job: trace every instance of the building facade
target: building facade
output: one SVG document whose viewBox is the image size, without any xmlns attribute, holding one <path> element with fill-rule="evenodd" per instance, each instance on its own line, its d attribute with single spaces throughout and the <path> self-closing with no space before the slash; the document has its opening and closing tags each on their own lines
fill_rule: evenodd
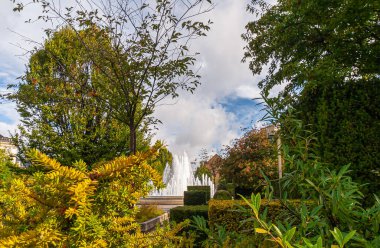
<svg viewBox="0 0 380 248">
<path fill-rule="evenodd" d="M 11 157 L 11 158 L 14 163 L 18 163 L 17 156 L 16 158 L 18 150 L 16 146 L 14 145 L 13 144 L 11 139 L 7 137 L 0 135 L 0 149 L 5 151 L 6 154 Z"/>
</svg>

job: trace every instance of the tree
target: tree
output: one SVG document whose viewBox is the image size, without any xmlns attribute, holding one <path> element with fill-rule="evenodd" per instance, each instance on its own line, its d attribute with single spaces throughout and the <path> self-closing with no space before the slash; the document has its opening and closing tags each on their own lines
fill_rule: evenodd
<svg viewBox="0 0 380 248">
<path fill-rule="evenodd" d="M 287 84 L 277 98 L 280 111 L 286 111 L 293 107 L 297 113 L 296 117 L 304 122 L 304 126 L 311 132 L 316 133 L 316 140 L 312 142 L 318 150 L 322 160 L 334 169 L 351 162 L 352 178 L 361 183 L 369 183 L 370 193 L 375 193 L 379 187 L 379 157 L 376 151 L 380 149 L 379 136 L 379 112 L 377 107 L 380 97 L 378 91 L 380 80 L 379 54 L 380 50 L 380 29 L 379 25 L 380 9 L 378 2 L 374 0 L 364 1 L 353 0 L 345 1 L 340 0 L 330 1 L 279 1 L 273 6 L 261 0 L 253 0 L 248 7 L 249 11 L 258 15 L 258 20 L 248 23 L 243 39 L 248 43 L 245 49 L 244 61 L 249 61 L 249 66 L 254 74 L 261 73 L 265 66 L 269 65 L 268 75 L 259 84 L 266 98 L 275 85 Z"/>
<path fill-rule="evenodd" d="M 15 173 L 10 177 L 0 181 L 0 216 L 0 241 L 1 247 L 176 247 L 172 242 L 175 238 L 175 230 L 158 229 L 152 233 L 146 234 L 141 233 L 139 225 L 135 220 L 137 209 L 136 204 L 140 197 L 146 196 L 153 185 L 158 187 L 163 186 L 160 175 L 146 161 L 153 160 L 160 147 L 154 147 L 143 153 L 137 152 L 136 155 L 118 157 L 108 162 L 92 166 L 88 166 L 82 161 L 66 166 L 36 150 L 32 150 L 27 154 L 31 164 L 28 168 L 20 169 L 21 173 Z M 31 174 L 26 172 L 38 168 L 38 172 Z M 5 165 L 0 161 L 1 176 Z"/>
<path fill-rule="evenodd" d="M 212 9 L 211 0 L 176 1 L 171 0 L 143 1 L 125 1 L 89 0 L 85 6 L 80 3 L 76 6 L 60 9 L 54 0 L 35 1 L 43 7 L 42 19 L 54 22 L 57 18 L 77 32 L 94 25 L 99 27 L 98 35 L 105 33 L 110 37 L 111 50 L 106 47 L 94 47 L 84 39 L 80 40 L 87 49 L 86 53 L 91 59 L 91 66 L 102 72 L 102 77 L 112 83 L 99 85 L 98 98 L 102 100 L 109 110 L 113 118 L 129 126 L 129 145 L 132 152 L 136 153 L 136 134 L 139 129 L 146 124 L 155 124 L 158 120 L 152 117 L 156 105 L 167 97 L 178 97 L 178 89 L 193 92 L 199 84 L 199 76 L 192 68 L 195 62 L 195 54 L 190 51 L 189 44 L 193 39 L 204 36 L 209 29 L 210 20 L 206 23 L 195 19 L 200 15 Z M 15 10 L 21 10 L 24 6 L 22 1 L 16 5 Z"/>
<path fill-rule="evenodd" d="M 380 150 L 380 114 L 378 106 L 380 106 L 380 89 L 377 82 L 371 81 L 364 81 L 360 82 L 353 82 L 326 87 L 320 86 L 316 87 L 312 90 L 308 89 L 303 90 L 299 100 L 294 107 L 298 111 L 296 117 L 308 124 L 307 129 L 316 135 L 317 140 L 313 142 L 316 147 L 317 155 L 325 162 L 329 163 L 329 167 L 338 170 L 342 165 L 351 164 L 350 168 L 352 171 L 350 176 L 357 182 L 363 184 L 361 190 L 365 195 L 366 202 L 369 204 L 373 196 L 372 193 L 379 195 L 380 183 L 380 155 L 378 151 Z"/>
<path fill-rule="evenodd" d="M 108 160 L 120 155 L 128 153 L 130 148 L 126 138 L 129 134 L 128 126 L 113 118 L 105 103 L 97 99 L 99 84 L 111 84 L 102 75 L 101 71 L 91 67 L 91 59 L 82 43 L 84 41 L 93 47 L 107 47 L 111 49 L 109 39 L 106 35 L 98 36 L 97 28 L 93 27 L 82 31 L 77 34 L 70 28 L 64 28 L 53 34 L 45 43 L 43 47 L 35 51 L 30 58 L 28 68 L 22 82 L 17 85 L 17 91 L 9 97 L 17 103 L 17 109 L 20 114 L 22 124 L 19 128 L 19 133 L 15 138 L 21 157 L 25 157 L 26 151 L 30 148 L 36 148 L 63 163 L 70 164 L 80 159 L 90 164 L 104 160 Z M 139 147 L 148 146 L 149 141 L 144 133 L 139 129 Z"/>
<path fill-rule="evenodd" d="M 305 86 L 312 87 L 318 84 L 331 84 L 350 81 L 371 80 L 378 82 L 379 78 L 378 56 L 380 49 L 379 40 L 380 34 L 378 21 L 380 8 L 376 0 L 363 1 L 357 0 L 344 1 L 340 0 L 330 1 L 280 1 L 272 6 L 261 0 L 252 0 L 248 7 L 249 11 L 259 16 L 258 20 L 250 22 L 246 26 L 247 31 L 242 37 L 248 43 L 245 49 L 244 61 L 249 61 L 249 66 L 254 74 L 260 73 L 265 66 L 269 64 L 268 75 L 258 84 L 266 94 L 276 85 L 288 83 L 282 95 L 284 98 L 289 94 L 297 94 Z"/>
<path fill-rule="evenodd" d="M 277 174 L 276 152 L 272 143 L 267 139 L 266 129 L 257 130 L 256 128 L 248 131 L 239 139 L 235 140 L 232 146 L 227 146 L 225 149 L 224 160 L 220 170 L 221 176 L 224 179 L 228 182 L 231 182 L 238 186 L 245 187 L 251 187 L 261 186 L 262 182 L 264 179 L 262 172 L 270 178 L 275 178 Z"/>
</svg>

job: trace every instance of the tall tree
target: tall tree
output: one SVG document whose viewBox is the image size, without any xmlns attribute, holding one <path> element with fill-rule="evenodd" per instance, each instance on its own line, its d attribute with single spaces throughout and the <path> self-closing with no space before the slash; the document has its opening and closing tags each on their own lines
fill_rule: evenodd
<svg viewBox="0 0 380 248">
<path fill-rule="evenodd" d="M 278 96 L 278 102 L 282 110 L 294 107 L 298 113 L 297 118 L 301 119 L 309 130 L 316 134 L 317 139 L 314 143 L 322 160 L 335 168 L 351 162 L 352 177 L 359 182 L 369 184 L 369 192 L 378 192 L 380 177 L 380 158 L 377 152 L 380 148 L 380 118 L 378 104 L 380 97 L 378 91 L 380 80 L 380 21 L 380 1 L 372 0 L 292 1 L 279 0 L 275 5 L 271 5 L 262 0 L 252 0 L 247 9 L 259 17 L 256 21 L 248 23 L 243 39 L 247 42 L 244 59 L 249 62 L 250 69 L 256 74 L 261 73 L 265 66 L 269 66 L 268 75 L 258 83 L 266 97 L 275 85 L 287 85 Z"/>
<path fill-rule="evenodd" d="M 168 0 L 144 1 L 122 0 L 91 0 L 84 3 L 76 1 L 77 5 L 61 9 L 59 4 L 52 0 L 35 1 L 43 7 L 42 19 L 55 22 L 57 19 L 69 26 L 75 31 L 95 25 L 100 28 L 100 32 L 106 32 L 110 38 L 111 50 L 106 47 L 94 47 L 83 39 L 81 41 L 87 49 L 86 53 L 91 59 L 92 66 L 102 72 L 102 77 L 113 83 L 99 85 L 99 97 L 109 109 L 112 117 L 128 126 L 130 130 L 129 142 L 132 153 L 136 152 L 136 137 L 137 130 L 146 124 L 155 124 L 158 120 L 152 117 L 155 107 L 159 102 L 168 97 L 178 97 L 178 89 L 193 92 L 199 84 L 199 76 L 193 69 L 196 54 L 190 51 L 189 44 L 193 39 L 204 36 L 209 29 L 210 21 L 206 22 L 196 20 L 200 15 L 211 10 L 212 6 L 210 0 L 192 0 L 188 1 Z M 19 2 L 14 10 L 21 10 L 24 6 L 23 1 Z"/>
<path fill-rule="evenodd" d="M 129 134 L 128 126 L 114 119 L 104 102 L 98 100 L 97 93 L 98 84 L 110 84 L 93 65 L 82 43 L 83 39 L 92 46 L 111 47 L 108 39 L 105 35 L 99 36 L 96 27 L 78 32 L 79 38 L 72 28 L 64 28 L 53 34 L 51 38 L 47 40 L 42 48 L 34 52 L 30 59 L 27 71 L 23 81 L 17 85 L 17 92 L 10 97 L 16 101 L 22 124 L 19 128 L 19 133 L 15 139 L 23 158 L 28 148 L 36 148 L 50 155 L 65 164 L 70 164 L 82 158 L 86 163 L 93 163 L 103 160 L 107 160 L 119 155 L 128 153 L 130 148 L 126 138 Z M 144 134 L 139 133 L 140 145 L 149 145 L 149 141 L 144 139 Z"/>
</svg>

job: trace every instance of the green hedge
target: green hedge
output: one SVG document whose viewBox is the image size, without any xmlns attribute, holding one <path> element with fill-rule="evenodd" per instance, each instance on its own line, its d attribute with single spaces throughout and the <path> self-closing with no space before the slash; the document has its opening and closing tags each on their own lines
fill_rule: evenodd
<svg viewBox="0 0 380 248">
<path fill-rule="evenodd" d="M 210 193 L 206 191 L 198 191 L 192 190 L 194 191 L 185 191 L 184 194 L 184 204 L 185 206 L 194 205 L 206 205 L 210 197 Z"/>
<path fill-rule="evenodd" d="M 244 201 L 240 200 L 217 200 L 213 199 L 209 201 L 209 210 L 208 214 L 209 220 L 209 226 L 214 227 L 217 225 L 223 226 L 229 231 L 240 231 L 250 229 L 253 227 L 251 222 L 246 222 L 242 225 L 240 222 L 247 219 L 249 217 L 244 213 L 248 213 L 239 209 L 239 205 L 246 209 L 250 209 L 248 205 Z M 285 216 L 281 213 L 287 208 L 281 204 L 279 200 L 266 201 L 264 198 L 261 205 L 261 212 L 263 212 L 264 208 L 268 208 L 267 216 L 267 220 L 271 220 L 273 222 L 277 220 L 281 220 L 281 216 Z M 288 203 L 297 208 L 301 205 L 301 200 L 289 200 Z M 304 202 L 307 206 L 311 205 L 311 202 Z M 251 217 L 254 214 L 250 214 Z"/>
<path fill-rule="evenodd" d="M 215 194 L 213 198 L 213 199 L 222 200 L 231 200 L 232 198 L 232 196 L 230 192 L 226 190 L 218 190 Z"/>
<path fill-rule="evenodd" d="M 170 209 L 170 221 L 174 221 L 177 223 L 181 222 L 187 219 L 193 219 L 193 216 L 201 216 L 205 218 L 207 221 L 208 217 L 208 206 L 206 205 L 201 205 L 197 206 L 181 206 Z"/>
<path fill-rule="evenodd" d="M 205 191 L 210 192 L 210 186 L 187 186 L 187 191 Z"/>
</svg>

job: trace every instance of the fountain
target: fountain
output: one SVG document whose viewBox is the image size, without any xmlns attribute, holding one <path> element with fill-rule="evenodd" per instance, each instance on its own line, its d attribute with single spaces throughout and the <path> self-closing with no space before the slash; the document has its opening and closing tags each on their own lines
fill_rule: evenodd
<svg viewBox="0 0 380 248">
<path fill-rule="evenodd" d="M 187 186 L 193 185 L 196 186 L 200 185 L 205 186 L 210 186 L 211 196 L 214 196 L 215 187 L 211 180 L 208 176 L 204 175 L 202 176 L 201 180 L 194 177 L 194 172 L 186 152 L 185 151 L 183 156 L 173 155 L 173 162 L 172 166 L 166 165 L 163 175 L 163 181 L 167 186 L 163 189 L 159 190 L 155 190 L 151 192 L 150 196 L 183 196 L 185 190 L 187 190 Z"/>
</svg>

